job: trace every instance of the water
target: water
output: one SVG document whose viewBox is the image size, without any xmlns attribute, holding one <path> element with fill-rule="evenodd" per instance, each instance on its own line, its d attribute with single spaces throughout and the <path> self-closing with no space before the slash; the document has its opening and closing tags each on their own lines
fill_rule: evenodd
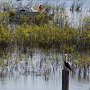
<svg viewBox="0 0 90 90">
<path fill-rule="evenodd" d="M 13 52 L 8 52 L 6 56 L 5 54 L 4 57 L 0 57 L 5 61 L 8 61 L 8 65 L 5 66 L 8 67 L 6 76 L 2 76 L 0 79 L 0 90 L 62 90 L 62 66 L 63 54 L 60 53 L 56 51 L 52 51 L 52 50 L 47 51 L 36 49 L 34 50 L 28 50 L 27 53 L 24 53 L 20 51 L 16 50 Z M 69 82 L 70 80 L 69 89 L 70 90 L 90 90 L 90 73 L 87 73 L 86 77 L 83 76 L 83 71 L 82 73 L 79 77 L 78 74 L 78 69 L 76 69 L 76 75 L 72 75 L 70 72 Z M 42 61 L 42 66 L 40 66 L 40 61 Z M 13 68 L 13 69 L 11 68 L 12 66 Z M 18 63 L 15 62 L 17 61 Z M 58 60 L 58 64 L 57 62 Z M 49 72 L 46 72 L 47 71 Z"/>
<path fill-rule="evenodd" d="M 76 26 L 81 25 L 82 27 L 83 18 L 90 16 L 90 3 L 89 5 L 90 1 L 90 0 L 84 1 L 86 0 L 40 0 L 36 1 L 38 0 L 33 0 L 33 2 L 28 5 L 31 5 L 32 7 L 35 6 L 39 6 L 40 4 L 44 5 L 42 4 L 47 4 L 53 6 L 51 5 L 56 6 L 62 6 L 63 5 L 65 7 L 66 11 L 66 15 L 68 16 L 68 20 L 70 24 L 71 25 Z M 73 14 L 70 10 L 70 9 L 74 1 L 77 3 L 79 3 L 81 5 L 80 8 L 81 11 L 77 12 L 76 10 Z M 22 6 L 26 6 L 30 1 L 31 3 L 31 0 L 21 0 L 22 2 Z M 14 0 L 13 0 L 13 4 L 17 4 L 15 6 L 19 4 L 19 2 L 17 2 Z"/>
<path fill-rule="evenodd" d="M 6 56 L 1 59 L 0 60 L 8 60 L 9 62 L 9 66 L 6 67 L 8 71 L 6 76 L 0 78 L 0 90 L 61 90 L 62 86 L 62 61 L 63 57 L 60 53 L 54 52 L 52 52 L 52 51 L 48 53 L 49 52 L 38 51 L 40 50 L 36 50 L 32 53 L 26 54 L 20 53 L 17 51 L 16 51 L 12 53 L 8 53 L 7 58 L 6 57 Z M 80 77 L 77 75 L 76 74 L 73 78 L 71 74 L 70 75 L 70 79 L 69 90 L 90 90 L 90 72 L 84 79 L 83 72 Z M 83 8 L 85 8 L 85 12 L 81 13 L 89 16 L 90 15 L 89 8 L 90 10 L 90 6 L 89 4 L 90 0 L 88 0 L 84 6 Z M 40 60 L 42 59 L 51 60 L 49 61 L 44 61 L 44 63 L 41 69 L 40 68 Z M 37 2 L 37 0 L 35 0 L 36 2 L 34 3 L 39 4 L 47 2 L 45 0 L 41 0 Z M 54 2 L 53 0 L 49 0 L 48 3 L 54 4 L 55 3 L 57 4 L 58 1 Z M 12 65 L 18 61 L 19 63 L 16 67 L 16 63 L 13 70 L 12 69 Z M 43 75 L 44 74 L 44 70 L 45 68 L 45 72 L 50 69 L 51 69 L 50 73 Z M 55 58 L 57 61 L 57 59 L 59 60 L 58 64 L 58 68 L 55 61 L 54 63 Z M 70 2 L 72 1 L 68 1 L 68 9 L 70 6 Z M 25 62 L 28 61 L 28 65 L 26 67 Z M 23 3 L 27 4 L 27 2 L 23 0 L 24 1 Z M 28 71 L 30 72 L 26 72 L 26 68 Z M 80 12 L 79 16 L 79 18 L 81 14 Z M 51 67 L 51 63 L 53 63 L 52 65 Z M 4 72 L 6 70 L 5 68 Z M 75 73 L 77 74 L 79 72 Z M 22 67 L 19 66 L 21 65 Z M 54 71 L 52 70 L 55 69 Z M 69 13 L 71 12 L 67 12 Z M 68 14 L 70 15 L 72 14 Z M 75 17 L 77 17 L 76 15 Z M 20 60 L 22 61 L 19 61 Z"/>
<path fill-rule="evenodd" d="M 39 1 L 35 0 L 21 0 L 22 2 L 23 7 L 24 6 L 28 4 L 28 3 L 32 1 L 31 5 L 36 5 L 40 4 L 38 5 L 42 4 L 46 4 L 44 3 L 48 4 L 55 5 L 53 6 L 58 5 L 58 6 L 61 5 L 63 3 L 65 3 L 65 6 L 70 8 L 73 2 L 74 1 L 79 2 L 77 3 L 81 3 L 83 6 L 82 7 L 86 9 L 90 9 L 90 3 L 89 5 L 90 1 L 90 0 L 85 1 L 85 0 L 37 0 Z M 7 1 L 11 2 L 12 1 L 13 5 L 19 5 L 17 4 L 21 2 L 19 0 L 17 3 L 17 0 L 5 0 L 1 0 L 1 5 L 3 1 L 4 3 L 5 1 L 9 2 Z M 83 3 L 84 4 L 82 4 L 82 3 Z"/>
<path fill-rule="evenodd" d="M 39 1 L 35 0 L 31 1 L 33 0 L 21 0 L 22 2 L 22 4 L 23 6 L 29 4 L 27 3 L 32 1 L 31 5 L 46 4 L 44 3 L 55 5 L 59 5 L 63 3 L 65 3 L 66 6 L 69 7 L 72 5 L 73 1 L 75 1 L 79 3 L 83 3 L 83 7 L 86 8 L 90 9 L 90 3 L 89 5 L 90 1 L 90 0 L 84 1 L 86 0 L 37 0 Z M 14 3 L 20 3 L 15 0 L 4 0 L 7 1 L 12 1 Z"/>
<path fill-rule="evenodd" d="M 86 0 L 37 0 L 39 1 L 35 0 L 31 1 L 33 0 L 20 0 L 22 1 L 22 4 L 18 5 L 20 4 L 18 3 L 21 3 L 19 0 L 17 3 L 17 0 L 2 0 L 3 2 L 6 1 L 12 1 L 13 6 L 12 4 L 12 6 L 17 7 L 19 5 L 19 6 L 22 5 L 24 8 L 24 6 L 28 6 L 26 5 L 28 4 L 33 7 L 34 6 L 39 6 L 40 4 L 44 5 L 42 4 L 47 4 L 53 6 L 60 6 L 64 5 L 64 6 L 66 10 L 66 14 L 69 24 L 73 26 L 77 27 L 78 25 L 82 27 L 83 21 L 84 18 L 90 16 L 90 3 L 89 5 L 90 1 L 90 0 L 84 1 Z M 80 8 L 81 11 L 77 12 L 76 10 L 73 14 L 70 10 L 70 9 L 74 1 L 80 4 L 81 5 Z M 2 6 L 2 2 L 0 2 L 0 6 Z M 33 1 L 32 2 L 32 3 L 29 2 Z M 60 17 L 57 18 L 60 19 Z"/>
<path fill-rule="evenodd" d="M 17 90 L 15 89 L 20 90 L 61 90 L 61 81 L 60 77 L 55 77 L 54 79 L 54 77 L 48 81 L 43 80 L 43 78 L 42 77 L 38 77 L 24 76 L 19 76 L 21 77 L 7 78 L 6 77 L 5 81 L 0 81 L 0 89 L 3 90 Z M 90 90 L 90 85 L 89 87 L 90 83 L 81 82 L 83 83 L 81 83 L 76 80 L 73 81 L 73 79 L 71 79 L 70 84 L 70 89 L 68 90 Z"/>
</svg>

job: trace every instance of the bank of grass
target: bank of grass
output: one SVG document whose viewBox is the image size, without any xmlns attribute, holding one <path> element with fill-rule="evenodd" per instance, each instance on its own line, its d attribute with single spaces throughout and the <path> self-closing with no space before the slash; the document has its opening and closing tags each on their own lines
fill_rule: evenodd
<svg viewBox="0 0 90 90">
<path fill-rule="evenodd" d="M 45 47 L 49 48 L 47 47 L 52 48 L 50 47 L 55 48 L 62 48 L 62 46 L 66 49 L 65 47 L 69 48 L 69 45 L 71 50 L 71 47 L 75 48 L 76 38 L 76 33 L 74 32 L 77 32 L 73 29 L 69 27 L 65 28 L 63 29 L 65 30 L 61 30 L 58 26 L 54 25 L 56 26 L 52 26 L 49 24 L 45 24 L 41 26 L 33 25 L 29 26 L 25 24 L 19 27 L 18 28 L 15 32 L 14 41 L 14 42 L 21 43 L 23 42 L 23 44 L 27 44 L 36 46 L 41 47 Z"/>
<path fill-rule="evenodd" d="M 7 26 L 8 25 L 2 24 L 1 24 L 0 27 L 0 48 L 6 48 L 9 43 L 12 42 L 12 35 L 11 30 L 10 32 Z"/>
<path fill-rule="evenodd" d="M 60 26 L 55 25 L 45 24 L 40 26 L 36 25 L 29 25 L 25 24 L 18 26 L 19 27 L 15 30 L 11 30 L 6 26 L 8 25 L 3 24 L 1 25 L 0 26 L 0 46 L 1 50 L 0 51 L 2 51 L 0 54 L 1 57 L 3 55 L 3 50 L 1 49 L 4 49 L 8 47 L 12 46 L 14 47 L 15 45 L 20 46 L 24 48 L 30 47 L 31 48 L 35 47 L 46 48 L 50 49 L 52 48 L 60 50 L 58 51 L 63 51 L 67 53 L 69 53 L 82 52 L 82 51 L 86 52 L 90 50 L 90 30 L 82 31 L 80 33 L 75 29 L 71 27 L 67 26 L 64 27 L 63 30 L 58 27 Z M 90 64 L 90 57 L 88 56 L 86 56 L 81 53 L 77 53 L 75 57 L 74 56 L 75 60 L 74 61 L 78 66 L 82 67 L 87 64 Z"/>
<path fill-rule="evenodd" d="M 55 48 L 71 52 L 78 50 L 78 51 L 89 50 L 90 48 L 90 30 L 79 33 L 76 31 L 77 30 L 68 26 L 63 28 L 63 30 L 58 27 L 60 26 L 55 25 L 45 24 L 40 26 L 36 25 L 30 25 L 24 24 L 19 26 L 18 27 L 16 30 L 8 30 L 10 29 L 6 26 L 8 25 L 0 25 L 0 44 L 1 46 L 15 44 L 19 45 L 23 44 L 23 46 L 28 47 L 26 46 L 34 47 L 32 46 L 36 47 L 51 48 Z"/>
</svg>

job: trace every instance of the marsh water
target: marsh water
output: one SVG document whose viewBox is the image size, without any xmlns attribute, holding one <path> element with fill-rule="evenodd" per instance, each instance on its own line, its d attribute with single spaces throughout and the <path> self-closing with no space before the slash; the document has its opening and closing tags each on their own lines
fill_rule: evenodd
<svg viewBox="0 0 90 90">
<path fill-rule="evenodd" d="M 63 54 L 54 50 L 49 50 L 31 49 L 27 49 L 27 51 L 19 50 L 16 47 L 15 50 L 6 50 L 6 52 L 0 51 L 0 90 L 62 90 L 62 78 L 63 60 Z M 77 67 L 75 67 L 75 71 L 73 73 L 71 72 L 69 76 L 69 90 L 90 90 L 90 65 L 88 69 L 88 70 L 85 71 L 85 74 L 83 68 L 81 70 Z M 79 16 L 80 19 L 81 15 L 81 14 L 88 15 L 89 17 L 90 13 L 90 3 L 89 5 L 90 0 L 87 0 L 87 2 L 84 0 L 81 1 L 85 1 L 86 4 L 84 4 L 83 8 L 87 8 L 85 12 L 84 11 L 78 15 L 77 13 L 74 20 L 77 20 Z M 48 0 L 48 1 L 48 3 L 55 4 L 59 4 L 59 1 L 60 0 L 53 1 L 55 0 Z M 47 1 L 47 0 L 39 0 L 38 3 L 37 0 L 33 0 L 36 1 L 35 4 L 37 3 L 38 4 L 46 3 Z M 72 2 L 72 0 L 68 0 L 67 2 L 69 7 L 68 7 L 69 9 Z M 22 3 L 24 4 L 27 4 L 28 0 L 24 0 L 22 1 L 26 1 Z M 71 55 L 69 59 L 71 62 L 74 58 L 73 59 Z M 71 12 L 69 10 L 69 16 Z M 73 17 L 72 15 L 71 18 Z M 60 1 L 62 2 L 61 0 Z M 77 16 L 77 19 L 76 18 Z"/>
<path fill-rule="evenodd" d="M 63 54 L 62 54 L 56 50 L 50 50 L 34 49 L 30 49 L 22 51 L 22 50 L 15 49 L 15 50 L 4 52 L 1 54 L 0 55 L 0 66 L 1 64 L 0 71 L 0 90 L 62 90 L 62 78 L 63 60 Z M 75 72 L 71 73 L 70 72 L 69 79 L 69 90 L 90 90 L 90 68 L 89 66 L 88 70 L 84 76 L 83 69 L 81 70 L 81 74 L 78 73 L 80 73 L 78 68 L 75 68 Z M 69 62 L 70 61 L 73 59 L 71 55 L 69 58 Z"/>
</svg>

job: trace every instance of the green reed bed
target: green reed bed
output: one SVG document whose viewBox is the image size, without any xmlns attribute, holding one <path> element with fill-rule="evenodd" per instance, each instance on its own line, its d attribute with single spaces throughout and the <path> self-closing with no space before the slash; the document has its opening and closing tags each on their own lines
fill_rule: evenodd
<svg viewBox="0 0 90 90">
<path fill-rule="evenodd" d="M 0 25 L 0 45 L 2 46 L 6 44 L 22 44 L 26 46 L 27 46 L 31 45 L 29 46 L 41 47 L 54 48 L 65 49 L 66 51 L 81 50 L 81 51 L 84 50 L 89 50 L 90 48 L 90 31 L 88 30 L 89 31 L 84 31 L 83 33 L 83 31 L 79 33 L 74 29 L 70 27 L 64 27 L 64 29 L 63 30 L 59 28 L 59 27 L 55 25 L 51 26 L 50 24 L 45 24 L 40 26 L 36 25 L 30 25 L 24 24 L 19 26 L 18 27 L 16 30 L 9 30 L 7 26 L 5 25 Z"/>
<path fill-rule="evenodd" d="M 0 47 L 3 48 L 4 48 L 11 45 L 19 45 L 27 47 L 27 46 L 32 47 L 36 47 L 51 48 L 55 48 L 59 49 L 63 51 L 63 50 L 67 52 L 81 51 L 85 51 L 90 50 L 90 29 L 88 24 L 89 20 L 90 19 L 86 19 L 85 18 L 84 23 L 82 31 L 81 28 L 76 28 L 72 27 L 69 25 L 68 24 L 64 24 L 62 28 L 57 24 L 55 24 L 55 22 L 52 21 L 50 17 L 46 15 L 41 13 L 36 16 L 35 16 L 28 24 L 27 19 L 31 19 L 25 16 L 27 18 L 22 18 L 25 19 L 22 23 L 22 24 L 15 23 L 15 21 L 9 24 L 9 17 L 11 14 L 10 14 L 6 12 L 2 12 L 4 13 L 0 13 Z M 12 17 L 11 19 L 13 20 L 14 17 L 12 13 Z M 23 19 L 19 17 L 18 19 L 22 20 L 20 19 Z M 53 24 L 51 23 L 53 22 Z M 14 13 L 15 15 L 15 12 Z"/>
</svg>

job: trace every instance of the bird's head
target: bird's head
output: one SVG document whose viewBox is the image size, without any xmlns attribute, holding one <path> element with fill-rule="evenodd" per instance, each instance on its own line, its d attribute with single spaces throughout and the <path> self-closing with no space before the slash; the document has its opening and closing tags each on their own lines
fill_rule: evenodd
<svg viewBox="0 0 90 90">
<path fill-rule="evenodd" d="M 69 55 L 65 54 L 65 61 L 67 61 L 68 56 Z"/>
<path fill-rule="evenodd" d="M 67 56 L 67 54 L 64 55 Z"/>
</svg>

